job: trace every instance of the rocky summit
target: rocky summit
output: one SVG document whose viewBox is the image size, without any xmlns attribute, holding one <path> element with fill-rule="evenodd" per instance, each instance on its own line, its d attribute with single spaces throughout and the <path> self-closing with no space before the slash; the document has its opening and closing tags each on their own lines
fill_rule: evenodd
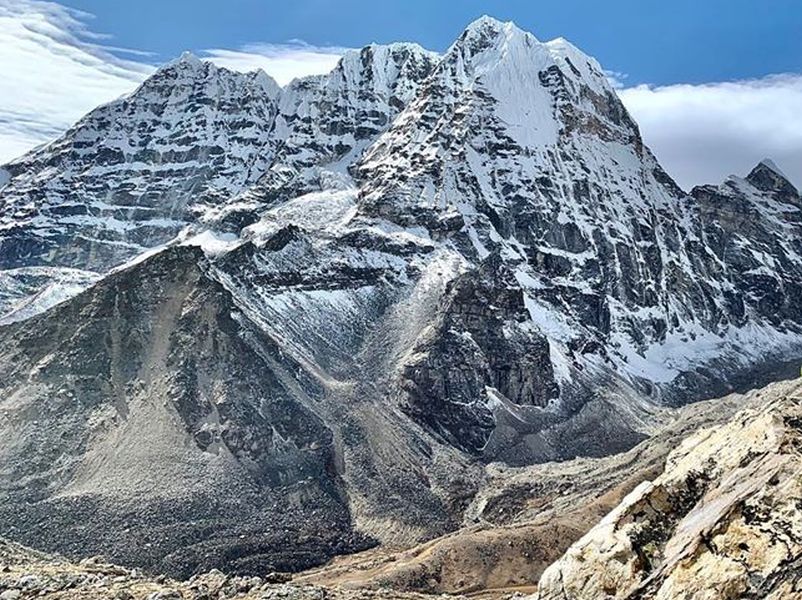
<svg viewBox="0 0 802 600">
<path fill-rule="evenodd" d="M 802 198 L 778 167 L 766 159 L 745 176 L 683 192 L 653 157 L 597 62 L 563 39 L 543 42 L 512 24 L 483 17 L 470 25 L 442 55 L 409 43 L 374 45 L 345 54 L 332 72 L 279 86 L 265 73 L 236 74 L 187 54 L 166 65 L 130 94 L 91 112 L 58 139 L 0 168 L 0 439 L 0 511 L 6 536 L 36 548 L 77 558 L 99 552 L 114 562 L 180 577 L 215 568 L 243 575 L 302 570 L 355 551 L 409 548 L 482 520 L 478 499 L 492 500 L 497 509 L 525 504 L 524 483 L 500 497 L 486 488 L 497 473 L 567 459 L 588 460 L 630 450 L 680 418 L 684 405 L 756 386 L 793 373 L 802 355 Z M 448 586 L 424 577 L 408 587 L 440 590 Z M 570 543 L 586 531 L 583 525 L 564 537 Z"/>
</svg>

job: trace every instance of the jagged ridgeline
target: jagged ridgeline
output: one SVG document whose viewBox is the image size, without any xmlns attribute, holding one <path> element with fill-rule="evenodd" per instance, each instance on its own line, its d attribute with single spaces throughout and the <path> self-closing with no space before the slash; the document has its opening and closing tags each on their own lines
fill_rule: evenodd
<svg viewBox="0 0 802 600">
<path fill-rule="evenodd" d="M 297 79 L 282 89 L 265 73 L 237 74 L 186 55 L 162 68 L 129 95 L 93 111 L 57 140 L 1 168 L 0 189 L 0 512 L 8 536 L 41 548 L 79 555 L 87 552 L 180 575 L 217 566 L 240 572 L 300 569 L 376 543 L 408 545 L 458 527 L 490 461 L 517 465 L 621 451 L 641 441 L 673 407 L 771 376 L 802 355 L 802 200 L 787 178 L 767 159 L 746 176 L 684 192 L 664 173 L 596 62 L 562 39 L 544 43 L 511 24 L 482 17 L 439 56 L 412 44 L 374 45 L 346 54 L 329 75 Z"/>
</svg>

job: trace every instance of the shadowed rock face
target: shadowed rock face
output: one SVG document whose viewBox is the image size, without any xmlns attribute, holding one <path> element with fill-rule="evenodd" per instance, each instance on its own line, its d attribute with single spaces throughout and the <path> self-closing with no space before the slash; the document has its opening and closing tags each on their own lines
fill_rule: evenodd
<svg viewBox="0 0 802 600">
<path fill-rule="evenodd" d="M 514 283 L 514 276 L 497 255 L 483 262 L 480 268 L 458 277 L 449 284 L 436 324 L 412 350 L 413 356 L 404 366 L 401 384 L 406 395 L 405 411 L 415 419 L 442 436 L 452 444 L 468 452 L 480 454 L 485 448 L 496 424 L 491 405 L 503 396 L 515 405 L 543 407 L 560 394 L 549 359 L 549 340 L 530 329 L 505 331 L 505 322 L 526 323 L 528 319 L 522 292 Z"/>
<path fill-rule="evenodd" d="M 0 329 L 2 344 L 3 499 L 0 509 L 14 536 L 43 547 L 80 554 L 90 547 L 123 562 L 159 567 L 178 576 L 222 564 L 232 571 L 285 570 L 311 566 L 331 555 L 366 547 L 370 541 L 352 532 L 350 515 L 338 476 L 331 430 L 281 382 L 282 361 L 271 342 L 237 311 L 228 292 L 205 274 L 203 254 L 196 248 L 181 247 L 164 251 L 151 260 L 111 276 L 87 292 L 41 316 Z"/>
<path fill-rule="evenodd" d="M 800 356 L 802 327 L 800 308 L 802 216 L 798 193 L 768 161 L 747 177 L 683 193 L 651 155 L 597 63 L 562 39 L 544 43 L 511 24 L 484 18 L 471 25 L 441 57 L 410 44 L 372 46 L 345 56 L 331 75 L 301 79 L 280 90 L 263 74 L 237 75 L 186 56 L 164 67 L 130 96 L 95 110 L 60 139 L 4 167 L 0 186 L 0 300 L 5 316 L 0 317 L 0 436 L 4 436 L 0 509 L 22 538 L 76 554 L 95 547 L 120 560 L 182 572 L 213 564 L 231 564 L 233 569 L 301 568 L 373 542 L 406 546 L 455 529 L 493 460 L 516 466 L 624 451 L 641 441 L 679 405 L 759 382 Z"/>
<path fill-rule="evenodd" d="M 801 297 L 802 287 L 798 273 L 802 242 L 796 233 L 802 219 L 799 209 L 800 196 L 789 182 L 780 174 L 761 162 L 744 180 L 733 176 L 720 186 L 704 186 L 695 188 L 692 193 L 701 217 L 700 230 L 709 252 L 709 260 L 714 260 L 732 285 L 718 318 L 722 322 L 728 320 L 737 325 L 746 324 L 750 312 L 780 328 L 782 323 L 798 322 L 802 316 L 800 305 L 795 299 Z"/>
</svg>

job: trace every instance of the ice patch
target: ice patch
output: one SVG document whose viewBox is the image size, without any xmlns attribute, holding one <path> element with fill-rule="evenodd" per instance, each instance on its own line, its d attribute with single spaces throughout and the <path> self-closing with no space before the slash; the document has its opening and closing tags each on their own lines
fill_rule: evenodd
<svg viewBox="0 0 802 600">
<path fill-rule="evenodd" d="M 234 248 L 240 243 L 240 239 L 236 234 L 230 233 L 222 233 L 209 230 L 195 235 L 182 242 L 182 245 L 199 246 L 207 256 L 214 256 L 222 254 Z"/>
<path fill-rule="evenodd" d="M 571 371 L 571 362 L 565 354 L 563 345 L 558 343 L 553 340 L 549 340 L 549 354 L 555 378 L 562 383 L 569 382 L 572 380 Z"/>
<path fill-rule="evenodd" d="M 575 331 L 569 324 L 566 317 L 560 314 L 543 303 L 524 292 L 524 303 L 532 321 L 537 328 L 548 338 L 565 342 L 571 339 L 575 335 Z"/>
<path fill-rule="evenodd" d="M 613 337 L 621 344 L 616 352 L 622 359 L 622 369 L 632 375 L 658 383 L 669 383 L 682 373 L 724 357 L 740 366 L 746 367 L 759 362 L 776 353 L 802 345 L 802 335 L 790 332 L 781 332 L 773 328 L 749 323 L 742 328 L 731 327 L 720 335 L 706 330 L 696 323 L 686 323 L 683 330 L 669 332 L 664 342 L 651 344 L 644 350 L 640 351 L 620 332 Z"/>
<path fill-rule="evenodd" d="M 49 309 L 80 293 L 101 279 L 101 275 L 93 272 L 67 268 L 45 267 L 28 267 L 24 268 L 0 271 L 0 287 L 4 294 L 15 294 L 18 299 L 4 315 L 0 316 L 0 325 L 25 320 Z M 40 280 L 49 282 L 43 286 L 33 283 L 35 291 L 31 293 L 26 291 L 25 280 L 36 281 Z"/>
<path fill-rule="evenodd" d="M 349 222 L 356 214 L 356 201 L 357 191 L 352 189 L 334 191 L 330 190 L 309 193 L 290 200 L 266 212 L 260 221 L 248 227 L 243 230 L 243 238 L 247 239 L 254 238 L 259 239 L 270 235 L 279 229 L 291 224 L 313 232 L 334 232 Z"/>
</svg>

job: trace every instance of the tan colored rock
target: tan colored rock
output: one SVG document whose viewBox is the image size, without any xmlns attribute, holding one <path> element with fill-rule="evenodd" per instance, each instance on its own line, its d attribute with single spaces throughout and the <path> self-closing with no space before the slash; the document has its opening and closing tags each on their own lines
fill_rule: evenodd
<svg viewBox="0 0 802 600">
<path fill-rule="evenodd" d="M 701 430 L 682 442 L 669 456 L 663 473 L 655 481 L 642 483 L 543 574 L 539 586 L 539 600 L 656 599 L 726 600 L 740 598 L 802 598 L 802 385 L 777 398 L 767 398 L 764 406 L 743 411 L 725 426 Z"/>
</svg>

